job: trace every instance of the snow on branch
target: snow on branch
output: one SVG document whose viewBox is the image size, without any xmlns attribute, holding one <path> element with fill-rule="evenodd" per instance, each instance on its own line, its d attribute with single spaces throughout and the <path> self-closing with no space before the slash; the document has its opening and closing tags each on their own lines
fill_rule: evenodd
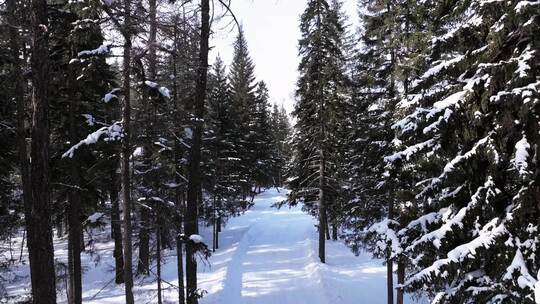
<svg viewBox="0 0 540 304">
<path fill-rule="evenodd" d="M 428 279 L 433 274 L 438 275 L 442 273 L 442 267 L 446 266 L 452 263 L 459 263 L 468 258 L 474 258 L 478 249 L 483 248 L 487 249 L 495 243 L 496 239 L 508 233 L 503 221 L 497 225 L 499 218 L 494 218 L 481 229 L 478 236 L 469 242 L 461 245 L 448 252 L 447 257 L 436 261 L 430 266 L 422 270 L 409 278 L 403 285 L 407 286 L 424 279 Z"/>
<path fill-rule="evenodd" d="M 169 89 L 163 86 L 159 86 L 157 83 L 150 81 L 145 81 L 145 84 L 149 87 L 158 90 L 158 91 L 163 97 L 171 99 L 169 98 L 171 98 Z"/>
<path fill-rule="evenodd" d="M 405 150 L 398 152 L 395 153 L 389 156 L 384 157 L 385 162 L 390 163 L 392 163 L 405 157 L 407 159 L 408 159 L 415 154 L 427 148 L 428 148 L 432 147 L 435 143 L 435 139 L 430 139 L 426 141 L 421 143 L 419 143 L 414 145 L 406 148 Z"/>
<path fill-rule="evenodd" d="M 530 148 L 530 144 L 529 144 L 525 135 L 524 134 L 522 139 L 516 143 L 515 148 L 515 158 L 513 159 L 515 167 L 518 169 L 520 175 L 524 175 L 528 173 L 530 172 L 527 170 L 528 166 L 528 162 L 527 161 L 529 157 L 529 153 L 528 151 Z"/>
<path fill-rule="evenodd" d="M 107 43 L 105 44 L 104 44 L 95 49 L 91 50 L 85 50 L 81 51 L 78 53 L 78 57 L 88 57 L 106 54 L 109 53 L 111 45 Z"/>
<path fill-rule="evenodd" d="M 408 230 L 412 229 L 417 226 L 420 226 L 421 230 L 425 233 L 429 232 L 428 231 L 427 226 L 431 224 L 439 222 L 444 214 L 448 211 L 448 208 L 443 208 L 437 212 L 433 212 L 423 215 L 412 221 L 405 228 L 401 229 L 398 233 L 398 235 L 404 235 L 407 231 Z"/>
<path fill-rule="evenodd" d="M 376 233 L 379 237 L 380 241 L 377 241 L 377 247 L 379 251 L 384 252 L 389 245 L 391 250 L 392 257 L 393 257 L 403 252 L 399 239 L 395 231 L 389 226 L 392 224 L 396 225 L 398 222 L 394 220 L 388 219 L 383 220 L 374 224 L 368 228 L 367 233 Z"/>
<path fill-rule="evenodd" d="M 440 248 L 442 243 L 441 240 L 445 238 L 448 232 L 454 231 L 454 227 L 458 227 L 463 228 L 463 220 L 469 211 L 479 205 L 480 198 L 483 192 L 494 186 L 494 183 L 492 177 L 488 177 L 488 179 L 483 186 L 479 187 L 471 198 L 470 202 L 464 207 L 459 210 L 456 214 L 452 214 L 452 210 L 448 209 L 442 216 L 443 219 L 446 219 L 443 225 L 439 228 L 431 232 L 424 235 L 418 240 L 412 243 L 407 249 L 407 251 L 414 250 L 419 245 L 431 241 L 436 248 Z"/>
<path fill-rule="evenodd" d="M 116 122 L 109 126 L 103 127 L 94 132 L 89 134 L 85 139 L 80 141 L 80 142 L 73 146 L 62 155 L 62 159 L 67 157 L 72 158 L 75 152 L 79 148 L 84 145 L 89 145 L 97 143 L 102 136 L 104 136 L 106 141 L 110 141 L 119 140 L 123 135 L 123 130 L 122 126 L 120 122 Z"/>
<path fill-rule="evenodd" d="M 518 274 L 517 281 L 518 286 L 522 289 L 529 288 L 534 291 L 534 287 L 537 282 L 535 278 L 531 276 L 528 270 L 522 253 L 520 249 L 518 248 L 513 259 L 511 263 L 507 268 L 502 280 L 513 280 L 514 272 Z"/>
<path fill-rule="evenodd" d="M 455 168 L 463 162 L 478 154 L 478 149 L 490 143 L 492 139 L 493 131 L 485 137 L 476 142 L 470 150 L 463 154 L 460 154 L 455 157 L 449 162 L 445 166 L 442 173 L 437 177 L 431 179 L 431 184 L 424 188 L 417 196 L 418 197 L 422 196 L 436 185 L 440 183 L 442 180 L 446 178 L 448 174 L 454 172 Z"/>
<path fill-rule="evenodd" d="M 115 94 L 121 91 L 121 89 L 119 88 L 114 88 L 114 89 L 109 92 L 110 93 L 105 94 L 105 95 L 102 100 L 106 103 L 109 103 L 113 98 L 117 98 L 119 97 Z"/>
</svg>

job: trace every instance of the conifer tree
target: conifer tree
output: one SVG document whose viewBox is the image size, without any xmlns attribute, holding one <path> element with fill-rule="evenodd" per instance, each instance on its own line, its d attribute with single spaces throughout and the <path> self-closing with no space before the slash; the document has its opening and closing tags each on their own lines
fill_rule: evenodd
<svg viewBox="0 0 540 304">
<path fill-rule="evenodd" d="M 229 78 L 231 89 L 231 97 L 232 107 L 230 115 L 234 123 L 233 145 L 236 150 L 240 160 L 236 169 L 242 185 L 243 196 L 251 195 L 251 189 L 253 182 L 252 168 L 254 168 L 255 157 L 253 148 L 250 144 L 254 139 L 252 120 L 254 111 L 256 82 L 255 84 L 254 66 L 249 54 L 247 43 L 244 32 L 240 29 L 234 45 L 234 50 L 233 59 L 229 71 Z"/>
<path fill-rule="evenodd" d="M 292 168 L 289 174 L 289 186 L 292 191 L 289 197 L 291 203 L 301 202 L 319 216 L 319 257 L 321 262 L 325 263 L 325 243 L 327 220 L 327 206 L 335 190 L 336 179 L 330 175 L 331 167 L 338 164 L 333 158 L 335 150 L 339 141 L 336 137 L 339 126 L 343 101 L 342 88 L 344 80 L 343 69 L 343 55 L 341 51 L 343 26 L 328 2 L 324 0 L 308 1 L 308 5 L 301 17 L 301 27 L 302 37 L 299 43 L 299 49 L 302 59 L 299 67 L 300 75 L 296 94 L 298 99 L 293 114 L 297 119 L 296 127 L 297 131 L 293 138 L 294 155 L 292 159 Z"/>
<path fill-rule="evenodd" d="M 408 239 L 406 254 L 413 258 L 413 271 L 405 282 L 405 287 L 410 290 L 422 289 L 435 294 L 434 303 L 496 302 L 533 303 L 534 275 L 540 266 L 531 255 L 537 245 L 535 230 L 538 225 L 537 178 L 536 150 L 532 148 L 538 137 L 537 108 L 537 47 L 538 23 L 533 21 L 538 13 L 538 6 L 516 1 L 503 2 L 459 1 L 451 4 L 439 3 L 435 8 L 440 24 L 435 25 L 426 66 L 411 84 L 411 90 L 406 101 L 408 115 L 395 123 L 400 151 L 388 156 L 386 160 L 393 166 L 405 168 L 413 180 L 412 202 L 415 212 L 413 218 L 400 233 Z"/>
</svg>

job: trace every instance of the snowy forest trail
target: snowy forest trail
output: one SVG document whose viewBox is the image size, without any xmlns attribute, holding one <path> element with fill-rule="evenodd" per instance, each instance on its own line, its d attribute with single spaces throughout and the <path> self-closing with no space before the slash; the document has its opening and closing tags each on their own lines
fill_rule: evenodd
<svg viewBox="0 0 540 304">
<path fill-rule="evenodd" d="M 210 259 L 211 267 L 201 273 L 201 287 L 209 292 L 200 303 L 207 304 L 230 303 L 314 304 L 367 303 L 371 304 L 386 303 L 386 270 L 380 261 L 372 260 L 368 255 L 354 256 L 349 249 L 340 242 L 327 242 L 327 264 L 320 264 L 316 254 L 317 242 L 316 221 L 313 217 L 301 211 L 301 207 L 275 209 L 271 205 L 285 199 L 285 190 L 270 189 L 255 198 L 253 208 L 241 216 L 230 220 L 223 232 L 222 247 Z M 415 303 L 411 299 L 407 299 L 407 303 Z"/>
<path fill-rule="evenodd" d="M 286 198 L 286 189 L 270 189 L 255 197 L 253 207 L 242 215 L 229 220 L 220 234 L 220 248 L 213 253 L 208 262 L 199 261 L 199 288 L 206 291 L 200 304 L 348 304 L 353 303 L 386 304 L 386 269 L 380 260 L 374 260 L 367 254 L 356 256 L 340 241 L 327 241 L 327 264 L 320 263 L 317 256 L 318 237 L 315 225 L 317 221 L 310 215 L 303 212 L 301 206 L 277 209 L 271 205 Z M 123 285 L 114 285 L 114 261 L 113 254 L 114 242 L 110 240 L 109 226 L 92 231 L 92 237 L 95 241 L 92 246 L 92 253 L 88 251 L 81 254 L 83 266 L 83 302 L 94 304 L 116 304 L 125 303 Z M 162 270 L 164 303 L 178 303 L 176 251 L 167 249 L 163 251 Z M 136 277 L 134 292 L 136 303 L 157 303 L 157 291 L 154 260 L 149 277 Z M 12 276 L 21 278 L 7 287 L 8 295 L 25 297 L 30 289 L 29 267 L 27 262 L 13 269 Z M 67 263 L 67 238 L 55 238 L 55 256 L 59 262 Z M 200 226 L 201 234 L 207 244 L 212 240 L 211 228 Z M 67 303 L 65 290 L 58 293 L 58 303 Z M 425 303 L 406 298 L 406 303 Z M 58 281 L 64 283 L 64 277 Z"/>
</svg>

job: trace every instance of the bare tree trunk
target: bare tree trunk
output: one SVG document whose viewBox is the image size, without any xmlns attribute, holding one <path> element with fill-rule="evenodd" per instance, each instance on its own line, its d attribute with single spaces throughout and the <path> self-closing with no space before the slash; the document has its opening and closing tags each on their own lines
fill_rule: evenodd
<svg viewBox="0 0 540 304">
<path fill-rule="evenodd" d="M 80 218 L 80 209 L 81 203 L 79 190 L 81 186 L 79 167 L 79 159 L 76 153 L 70 160 L 70 177 L 71 187 L 69 191 L 68 221 L 69 225 L 68 240 L 68 254 L 69 278 L 70 296 L 68 300 L 70 304 L 78 304 L 82 303 L 82 280 L 81 259 L 80 255 L 81 251 L 81 234 L 82 230 Z M 76 111 L 76 100 L 74 84 L 74 71 L 70 69 L 68 89 L 70 93 L 69 118 L 69 126 L 70 140 L 72 143 L 77 142 L 77 138 L 75 121 Z"/>
<path fill-rule="evenodd" d="M 176 232 L 177 269 L 178 283 L 178 294 L 179 304 L 185 304 L 185 291 L 184 278 L 183 255 L 183 241 L 181 236 L 185 209 L 184 206 L 184 199 L 183 192 L 178 185 L 175 189 L 175 196 L 177 207 L 177 211 L 179 215 Z M 177 68 L 177 53 L 173 52 L 173 74 L 174 78 L 173 83 L 173 98 L 175 114 L 177 116 L 180 110 L 178 104 L 178 94 L 177 81 L 178 77 Z M 182 181 L 179 175 L 180 161 L 182 158 L 179 152 L 179 144 L 176 139 L 174 142 L 174 162 L 175 166 L 173 172 L 176 184 L 179 185 Z M 173 33 L 174 37 L 175 49 L 177 48 L 178 34 L 178 26 L 176 21 L 175 23 Z"/>
<path fill-rule="evenodd" d="M 189 158 L 189 174 L 187 200 L 187 207 L 185 221 L 185 231 L 187 236 L 198 233 L 198 227 L 197 220 L 198 216 L 197 207 L 198 195 L 201 188 L 201 174 L 200 169 L 202 136 L 203 128 L 202 120 L 204 116 L 204 110 L 206 94 L 209 44 L 210 24 L 210 9 L 209 0 L 201 0 L 201 28 L 198 71 L 195 93 L 194 108 L 195 118 L 193 124 L 195 128 Z M 197 285 L 197 268 L 195 243 L 188 241 L 186 248 L 186 270 L 187 304 L 198 304 Z"/>
<path fill-rule="evenodd" d="M 157 246 L 156 244 L 157 262 L 157 270 L 156 268 L 157 274 L 157 279 L 156 277 L 157 282 L 158 302 L 158 304 L 162 304 L 162 299 L 161 278 L 161 225 L 158 224 L 157 227 L 156 240 Z"/>
<path fill-rule="evenodd" d="M 178 281 L 179 295 L 179 304 L 183 304 L 185 303 L 184 280 L 183 259 L 183 241 L 180 235 L 180 232 L 178 232 L 176 239 L 177 262 Z"/>
<path fill-rule="evenodd" d="M 335 242 L 336 241 L 338 240 L 338 227 L 335 220 L 334 220 L 332 224 L 332 238 Z"/>
<path fill-rule="evenodd" d="M 217 228 L 217 223 L 216 204 L 216 196 L 214 196 L 213 201 L 212 211 L 213 229 L 212 249 L 212 250 L 214 253 L 217 247 L 217 233 L 218 235 Z"/>
<path fill-rule="evenodd" d="M 405 263 L 401 261 L 399 263 L 398 261 L 397 277 L 397 281 L 398 285 L 402 285 L 404 283 L 405 279 Z M 397 293 L 396 304 L 404 304 L 404 290 L 401 288 L 397 288 Z"/>
<path fill-rule="evenodd" d="M 122 235 L 121 226 L 120 211 L 118 193 L 118 180 L 116 170 L 112 172 L 111 181 L 110 198 L 112 206 L 111 217 L 111 228 L 112 236 L 114 240 L 114 248 L 113 255 L 115 259 L 115 280 L 116 284 L 120 284 L 124 283 L 124 265 L 122 245 Z"/>
<path fill-rule="evenodd" d="M 394 299 L 394 293 L 393 295 L 394 290 L 393 281 L 393 261 L 391 257 L 391 250 L 392 249 L 388 248 L 387 259 L 387 303 L 389 304 L 393 304 L 394 302 L 393 297 Z M 393 219 L 394 213 L 394 205 L 392 200 L 389 200 L 388 207 L 388 218 L 389 220 Z"/>
<path fill-rule="evenodd" d="M 330 225 L 328 219 L 328 213 L 326 210 L 325 221 L 325 230 L 326 240 L 330 240 L 331 239 L 330 230 Z"/>
<path fill-rule="evenodd" d="M 122 112 L 123 130 L 124 136 L 122 141 L 121 160 L 120 168 L 121 172 L 123 219 L 123 233 L 124 275 L 126 304 L 134 304 L 133 289 L 132 250 L 132 232 L 131 213 L 132 209 L 131 194 L 131 185 L 130 166 L 129 161 L 131 148 L 130 144 L 131 128 L 131 117 L 130 90 L 131 50 L 132 46 L 131 39 L 131 13 L 130 0 L 124 0 L 123 4 L 124 8 L 124 28 L 123 67 L 123 91 L 124 95 L 122 107 Z"/>
<path fill-rule="evenodd" d="M 139 253 L 137 270 L 139 274 L 149 274 L 150 256 L 150 236 L 151 230 L 150 212 L 143 207 L 141 210 L 141 226 L 139 232 Z M 149 50 L 148 55 L 148 76 L 151 81 L 156 81 L 156 45 L 157 24 L 156 17 L 157 5 L 156 0 L 149 0 L 149 23 L 150 27 L 149 32 L 148 46 Z M 146 110 L 150 110 L 150 100 L 146 97 L 144 102 L 146 102 Z M 154 118 L 156 112 L 154 110 Z"/>
<path fill-rule="evenodd" d="M 17 130 L 18 156 L 23 193 L 23 203 L 25 210 L 30 210 L 32 201 L 30 197 L 31 193 L 31 187 L 29 175 L 29 165 L 27 152 L 26 133 L 25 123 L 26 119 L 25 116 L 26 110 L 24 98 L 24 89 L 25 85 L 22 72 L 20 56 L 21 47 L 20 44 L 20 39 L 17 29 L 19 23 L 16 14 L 16 0 L 6 0 L 7 10 L 7 20 L 10 26 L 8 26 L 9 36 L 9 49 L 11 53 L 12 67 L 12 73 L 11 78 L 14 83 L 14 97 L 17 107 Z M 22 256 L 26 234 L 24 229 L 19 259 L 19 263 L 22 260 Z"/>
<path fill-rule="evenodd" d="M 56 303 L 56 291 L 54 257 L 50 211 L 50 194 L 49 189 L 50 185 L 49 152 L 49 103 L 48 99 L 49 73 L 49 65 L 47 4 L 45 0 L 31 0 L 31 18 L 33 47 L 32 48 L 33 108 L 31 138 L 32 138 L 31 149 L 30 179 L 31 183 L 30 201 L 25 210 L 25 217 L 28 234 L 28 245 L 33 299 L 35 304 Z"/>
<path fill-rule="evenodd" d="M 321 262 L 325 264 L 325 237 L 327 224 L 326 213 L 325 198 L 324 194 L 325 180 L 325 170 L 326 162 L 324 152 L 322 148 L 320 148 L 319 153 L 320 160 L 319 175 L 319 237 L 319 257 Z"/>
<path fill-rule="evenodd" d="M 140 274 L 148 275 L 149 271 L 150 251 L 149 241 L 150 237 L 149 236 L 150 217 L 149 210 L 144 206 L 140 206 L 140 215 L 139 240 L 139 251 L 137 267 L 137 273 Z"/>
</svg>

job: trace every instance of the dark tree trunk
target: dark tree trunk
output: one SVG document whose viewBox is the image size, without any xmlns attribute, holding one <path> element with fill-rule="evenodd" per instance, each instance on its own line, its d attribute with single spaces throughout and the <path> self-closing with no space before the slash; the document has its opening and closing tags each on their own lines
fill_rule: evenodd
<svg viewBox="0 0 540 304">
<path fill-rule="evenodd" d="M 122 141 L 121 156 L 121 174 L 123 217 L 123 233 L 124 275 L 126 304 L 134 304 L 133 289 L 132 250 L 132 232 L 131 213 L 132 209 L 131 194 L 131 184 L 129 159 L 131 154 L 130 138 L 131 134 L 131 117 L 130 90 L 131 50 L 132 46 L 131 41 L 131 13 L 130 0 L 124 0 L 123 4 L 124 8 L 124 26 L 123 31 L 124 36 L 123 59 L 123 93 L 124 95 L 122 107 L 122 112 L 123 130 L 124 136 Z"/>
<path fill-rule="evenodd" d="M 185 294 L 184 289 L 185 291 L 184 280 L 183 258 L 183 241 L 180 235 L 180 231 L 179 230 L 176 239 L 177 262 L 178 281 L 179 293 L 179 304 L 184 304 L 185 302 Z"/>
<path fill-rule="evenodd" d="M 398 261 L 397 277 L 397 281 L 398 285 L 402 285 L 404 283 L 405 277 L 405 266 L 404 262 L 400 261 L 399 263 Z M 397 288 L 397 293 L 396 304 L 404 304 L 404 292 L 402 288 Z"/>
<path fill-rule="evenodd" d="M 391 257 L 391 247 L 386 250 L 388 251 L 387 256 L 387 303 L 389 304 L 393 304 L 394 302 L 393 297 L 394 299 L 393 288 L 394 290 L 393 283 L 393 261 Z M 388 204 L 388 219 L 393 219 L 394 215 L 394 205 L 392 200 L 390 200 Z"/>
<path fill-rule="evenodd" d="M 184 207 L 184 192 L 178 185 L 175 189 L 175 197 L 177 206 L 178 218 L 176 229 L 176 241 L 177 263 L 178 289 L 178 294 L 179 304 L 185 304 L 185 291 L 184 278 L 183 255 L 183 241 L 181 237 L 183 231 L 182 231 L 185 208 Z M 179 115 L 178 94 L 177 81 L 178 77 L 177 68 L 177 53 L 173 52 L 173 73 L 174 77 L 173 86 L 173 98 L 175 115 Z M 176 184 L 179 185 L 182 181 L 179 175 L 180 174 L 179 170 L 182 165 L 180 161 L 182 158 L 179 146 L 178 140 L 174 140 L 174 162 L 175 166 L 173 172 Z M 178 40 L 178 28 L 176 23 L 173 30 L 175 47 L 179 47 L 176 44 Z"/>
<path fill-rule="evenodd" d="M 71 187 L 69 191 L 68 222 L 69 229 L 68 236 L 68 264 L 69 268 L 68 272 L 69 276 L 69 304 L 78 304 L 82 303 L 82 284 L 81 277 L 82 273 L 81 266 L 81 238 L 82 228 L 80 216 L 80 207 L 82 202 L 80 198 L 80 194 L 81 181 L 79 169 L 79 160 L 76 153 L 70 160 L 70 177 Z M 69 125 L 70 141 L 73 143 L 77 142 L 78 138 L 76 133 L 75 116 L 78 116 L 77 109 L 74 82 L 74 73 L 70 68 L 69 82 L 68 86 L 70 93 L 69 118 Z"/>
<path fill-rule="evenodd" d="M 12 73 L 11 78 L 14 82 L 14 97 L 17 108 L 17 133 L 18 155 L 19 164 L 21 175 L 21 180 L 23 192 L 23 204 L 25 210 L 30 210 L 32 202 L 30 196 L 32 190 L 29 175 L 29 165 L 26 138 L 27 134 L 25 126 L 26 116 L 25 118 L 26 109 L 24 97 L 24 89 L 25 85 L 21 66 L 20 53 L 21 49 L 20 42 L 20 38 L 17 29 L 19 25 L 18 19 L 16 15 L 16 0 L 6 0 L 7 12 L 7 21 L 12 26 L 8 26 L 9 36 L 9 49 L 11 53 L 12 67 Z M 22 256 L 26 234 L 26 230 L 24 230 L 20 253 L 19 262 L 22 260 Z"/>
<path fill-rule="evenodd" d="M 336 221 L 334 221 L 332 225 L 332 239 L 335 241 L 337 241 L 339 236 L 338 235 L 338 227 L 336 223 Z"/>
<path fill-rule="evenodd" d="M 393 263 L 391 259 L 387 259 L 387 303 L 389 304 L 393 304 Z"/>
<path fill-rule="evenodd" d="M 319 223 L 319 246 L 318 250 L 321 263 L 325 263 L 325 238 L 327 223 L 324 189 L 325 183 L 325 165 L 326 167 L 324 151 L 321 147 L 319 153 L 320 158 L 319 177 Z"/>
<path fill-rule="evenodd" d="M 213 252 L 215 252 L 217 244 L 216 245 L 217 239 L 217 233 L 218 235 L 217 229 L 217 225 L 216 206 L 216 201 L 217 197 L 215 195 L 213 199 L 212 214 L 213 230 L 212 249 Z"/>
<path fill-rule="evenodd" d="M 121 226 L 120 211 L 118 193 L 118 180 L 116 170 L 112 172 L 111 181 L 110 198 L 112 206 L 111 217 L 111 227 L 112 237 L 114 240 L 114 248 L 113 255 L 115 259 L 115 280 L 116 284 L 120 284 L 124 283 L 124 265 L 122 245 L 122 235 Z"/>
<path fill-rule="evenodd" d="M 141 226 L 139 230 L 139 253 L 137 269 L 139 274 L 149 274 L 150 256 L 150 234 L 152 229 L 151 226 L 150 211 L 143 207 L 141 209 Z M 149 22 L 150 28 L 149 32 L 148 47 L 149 50 L 148 55 L 148 76 L 151 81 L 156 81 L 156 38 L 157 26 L 156 17 L 157 5 L 156 0 L 149 0 Z M 150 109 L 150 101 L 147 95 L 145 97 L 145 107 L 147 111 Z M 152 123 L 150 132 L 151 136 L 155 135 L 154 132 L 155 124 Z M 156 112 L 154 108 L 154 118 L 155 120 Z M 153 165 L 152 161 L 149 162 Z M 150 140 L 154 140 L 151 137 Z"/>
<path fill-rule="evenodd" d="M 157 224 L 156 241 L 156 250 L 157 258 L 156 256 L 157 262 L 157 270 L 156 268 L 157 274 L 157 279 L 156 277 L 157 282 L 158 302 L 158 304 L 162 304 L 162 299 L 161 278 L 161 225 Z"/>
<path fill-rule="evenodd" d="M 149 247 L 149 235 L 150 217 L 149 210 L 144 206 L 140 206 L 140 215 L 141 215 L 139 231 L 139 252 L 137 268 L 137 272 L 140 274 L 148 275 L 149 271 L 150 250 Z"/>
<path fill-rule="evenodd" d="M 193 121 L 194 131 L 189 160 L 189 173 L 186 214 L 185 221 L 185 231 L 187 236 L 198 233 L 197 214 L 197 207 L 198 195 L 201 188 L 201 174 L 200 169 L 202 136 L 203 128 L 202 120 L 204 116 L 204 110 L 206 94 L 209 44 L 210 24 L 210 9 L 209 0 L 201 0 L 201 29 L 199 55 L 198 72 L 195 93 L 194 108 L 195 120 Z M 193 242 L 188 241 L 186 248 L 186 270 L 187 304 L 198 304 L 197 285 L 197 273 L 196 250 Z"/>
<path fill-rule="evenodd" d="M 328 212 L 326 212 L 325 219 L 326 217 L 325 222 L 325 230 L 326 240 L 330 240 L 331 239 L 330 230 L 330 225 L 328 219 Z"/>
<path fill-rule="evenodd" d="M 56 303 L 56 291 L 54 257 L 50 211 L 50 194 L 49 143 L 49 103 L 48 98 L 49 72 L 48 32 L 47 5 L 46 0 L 31 0 L 31 21 L 33 46 L 32 48 L 33 108 L 31 138 L 32 138 L 31 149 L 30 179 L 31 183 L 30 202 L 26 207 L 25 212 L 26 225 L 28 233 L 28 245 L 33 298 L 35 304 Z"/>
</svg>

